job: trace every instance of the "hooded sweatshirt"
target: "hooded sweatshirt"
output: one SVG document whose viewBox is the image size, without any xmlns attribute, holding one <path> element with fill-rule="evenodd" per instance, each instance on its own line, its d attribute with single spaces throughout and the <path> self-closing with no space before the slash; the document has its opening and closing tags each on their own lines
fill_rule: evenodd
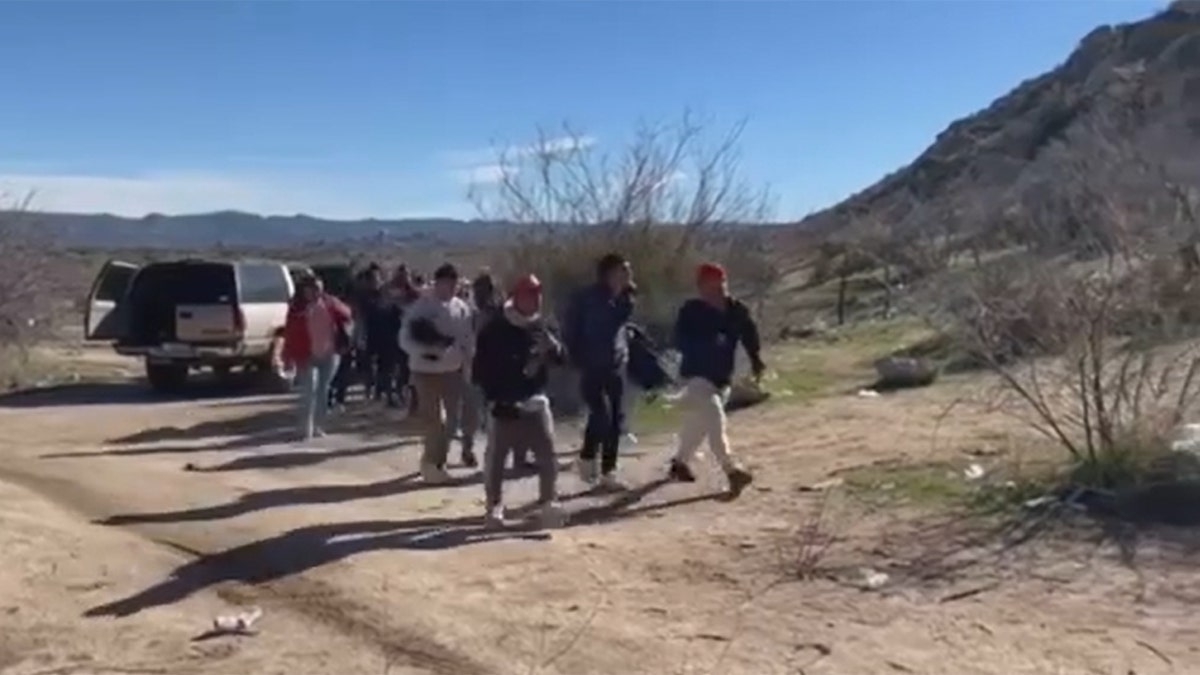
<svg viewBox="0 0 1200 675">
<path fill-rule="evenodd" d="M 405 312 L 399 339 L 400 346 L 409 357 L 409 365 L 412 372 L 431 374 L 457 372 L 469 365 L 474 351 L 473 311 L 468 303 L 457 297 L 441 302 L 431 290 L 422 294 Z M 431 327 L 445 339 L 441 343 L 424 341 L 424 329 L 414 330 L 414 325 L 422 323 L 426 329 Z"/>
<path fill-rule="evenodd" d="M 561 363 L 563 355 L 562 346 L 549 330 L 540 314 L 525 316 L 516 311 L 510 302 L 506 303 L 502 311 L 483 327 L 478 337 L 473 369 L 474 380 L 483 390 L 485 399 L 491 403 L 521 405 L 535 398 L 544 398 L 548 378 L 549 366 L 553 363 Z"/>
</svg>

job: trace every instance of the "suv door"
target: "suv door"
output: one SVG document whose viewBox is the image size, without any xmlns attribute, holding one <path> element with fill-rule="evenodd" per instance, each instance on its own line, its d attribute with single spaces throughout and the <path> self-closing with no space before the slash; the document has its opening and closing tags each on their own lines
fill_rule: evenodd
<svg viewBox="0 0 1200 675">
<path fill-rule="evenodd" d="M 248 352 L 268 352 L 275 335 L 285 324 L 288 306 L 294 288 L 288 267 L 281 263 L 238 263 L 239 304 L 245 320 L 245 341 Z"/>
<path fill-rule="evenodd" d="M 128 318 L 121 303 L 134 277 L 140 269 L 138 265 L 110 259 L 104 264 L 94 280 L 88 295 L 84 318 L 84 335 L 86 340 L 105 341 L 115 341 L 124 337 L 128 329 Z"/>
</svg>

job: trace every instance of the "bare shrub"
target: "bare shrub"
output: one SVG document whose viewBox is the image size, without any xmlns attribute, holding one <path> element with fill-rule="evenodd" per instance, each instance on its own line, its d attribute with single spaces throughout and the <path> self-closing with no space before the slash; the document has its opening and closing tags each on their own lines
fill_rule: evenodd
<svg viewBox="0 0 1200 675">
<path fill-rule="evenodd" d="M 29 199 L 17 201 L 9 200 L 6 204 L 0 194 L 0 263 L 0 345 L 12 348 L 23 349 L 37 339 L 45 336 L 50 329 L 54 309 L 56 280 L 54 274 L 52 243 L 46 235 L 38 230 L 35 216 L 27 210 Z"/>
<path fill-rule="evenodd" d="M 737 125 L 711 143 L 702 123 L 686 113 L 677 123 L 639 126 L 630 141 L 614 154 L 598 151 L 592 138 L 566 125 L 556 135 L 543 131 L 530 147 L 498 149 L 493 183 L 472 185 L 471 197 L 485 218 L 526 226 L 500 266 L 511 271 L 537 271 L 547 286 L 548 300 L 559 310 L 573 289 L 594 280 L 594 262 L 607 251 L 619 251 L 632 261 L 639 284 L 639 318 L 660 338 L 671 321 L 676 305 L 690 291 L 694 266 L 703 256 L 720 258 L 729 251 L 721 232 L 735 226 L 765 223 L 771 209 L 767 191 L 753 189 L 741 174 L 738 147 L 743 125 Z"/>
</svg>

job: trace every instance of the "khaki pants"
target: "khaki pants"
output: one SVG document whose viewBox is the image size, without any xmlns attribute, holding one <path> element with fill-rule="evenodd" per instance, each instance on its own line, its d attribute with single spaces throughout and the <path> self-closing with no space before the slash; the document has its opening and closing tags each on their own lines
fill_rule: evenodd
<svg viewBox="0 0 1200 675">
<path fill-rule="evenodd" d="M 679 443 L 676 461 L 686 464 L 693 459 L 701 444 L 707 440 L 709 448 L 723 469 L 728 472 L 737 467 L 730 455 L 724 407 L 729 395 L 729 388 L 719 388 L 705 378 L 688 378 L 679 406 L 683 409 L 684 417 L 679 436 Z"/>
<path fill-rule="evenodd" d="M 466 383 L 462 371 L 443 373 L 412 373 L 412 380 L 417 399 L 416 416 L 422 428 L 424 449 L 421 464 L 444 468 L 448 458 L 450 442 L 462 404 Z"/>
<path fill-rule="evenodd" d="M 539 503 L 546 504 L 556 500 L 557 462 L 554 440 L 553 418 L 549 406 L 549 402 L 545 400 L 545 405 L 521 412 L 517 418 L 493 418 L 484 463 L 484 476 L 486 503 L 488 510 L 502 504 L 502 492 L 506 459 L 512 452 L 531 452 L 537 465 L 539 480 Z"/>
</svg>

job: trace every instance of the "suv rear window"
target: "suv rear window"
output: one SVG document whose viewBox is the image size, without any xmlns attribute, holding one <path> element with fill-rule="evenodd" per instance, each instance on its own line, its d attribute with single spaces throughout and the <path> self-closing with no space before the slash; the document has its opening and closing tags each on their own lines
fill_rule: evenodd
<svg viewBox="0 0 1200 675">
<path fill-rule="evenodd" d="M 144 298 L 150 296 L 176 304 L 225 304 L 232 303 L 236 294 L 236 283 L 232 266 L 227 264 L 195 262 L 176 262 L 153 264 L 142 269 L 135 279 L 130 292 L 131 296 Z"/>
<path fill-rule="evenodd" d="M 288 281 L 288 273 L 281 264 L 273 264 L 248 263 L 239 265 L 240 299 L 242 303 L 285 303 L 289 301 L 291 291 Z"/>
</svg>

